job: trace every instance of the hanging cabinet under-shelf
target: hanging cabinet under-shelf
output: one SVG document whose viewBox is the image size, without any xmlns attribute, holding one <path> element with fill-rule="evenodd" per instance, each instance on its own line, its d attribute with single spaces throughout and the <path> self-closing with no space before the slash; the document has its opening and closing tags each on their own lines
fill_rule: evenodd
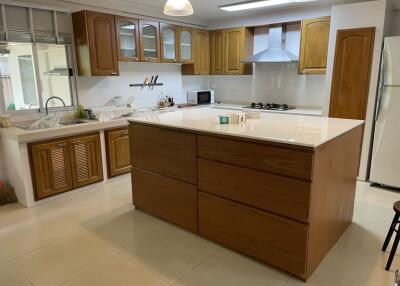
<svg viewBox="0 0 400 286">
<path fill-rule="evenodd" d="M 115 30 L 114 15 L 89 11 L 80 11 L 72 14 L 73 22 L 73 27 L 74 33 L 78 72 L 79 76 L 110 76 L 119 75 Z"/>
<path fill-rule="evenodd" d="M 116 37 L 117 43 L 118 57 L 118 61 L 127 62 L 133 62 L 140 61 L 139 23 L 138 19 L 131 18 L 119 16 L 115 16 Z"/>
<path fill-rule="evenodd" d="M 160 36 L 159 23 L 157 22 L 143 20 L 139 20 L 140 32 L 141 60 L 145 62 L 160 62 Z"/>
<path fill-rule="evenodd" d="M 177 32 L 178 28 L 177 26 L 168 24 L 160 23 L 160 28 L 161 50 L 161 61 L 169 63 L 173 62 L 174 63 L 178 61 L 178 56 L 179 52 L 177 38 Z"/>
</svg>

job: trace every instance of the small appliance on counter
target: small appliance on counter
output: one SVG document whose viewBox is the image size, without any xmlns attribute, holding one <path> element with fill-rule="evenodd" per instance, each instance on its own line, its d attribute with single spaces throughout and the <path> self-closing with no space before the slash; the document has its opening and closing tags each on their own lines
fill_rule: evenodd
<svg viewBox="0 0 400 286">
<path fill-rule="evenodd" d="M 295 109 L 294 107 L 290 107 L 286 104 L 267 103 L 266 104 L 260 103 L 262 102 L 256 103 L 252 102 L 250 106 L 244 106 L 243 108 L 253 109 L 262 110 L 270 110 L 281 111 L 285 111 Z"/>
<path fill-rule="evenodd" d="M 201 90 L 199 91 L 189 91 L 187 94 L 187 100 L 189 104 L 201 105 L 204 104 L 213 104 L 215 101 L 215 91 L 213 90 Z"/>
</svg>

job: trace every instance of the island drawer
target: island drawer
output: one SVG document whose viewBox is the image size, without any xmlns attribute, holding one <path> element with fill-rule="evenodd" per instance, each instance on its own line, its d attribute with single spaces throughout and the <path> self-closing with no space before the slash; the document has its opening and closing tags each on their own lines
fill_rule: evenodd
<svg viewBox="0 0 400 286">
<path fill-rule="evenodd" d="M 264 212 L 236 203 L 201 192 L 198 193 L 199 214 L 199 233 L 208 238 L 216 241 L 228 247 L 246 254 L 303 278 L 305 277 L 306 246 L 307 238 L 307 225 Z"/>
<path fill-rule="evenodd" d="M 132 170 L 132 181 L 134 184 L 132 192 L 133 200 L 133 204 L 139 209 L 161 218 L 184 228 L 194 232 L 198 232 L 197 201 L 197 190 L 196 186 L 150 172 L 133 167 Z"/>
<path fill-rule="evenodd" d="M 307 180 L 311 180 L 312 162 L 313 153 L 308 150 L 306 151 L 273 146 L 270 145 L 224 139 L 215 137 L 200 135 L 197 140 L 198 148 L 198 156 L 202 158 L 214 160 L 228 163 L 280 175 L 303 179 Z"/>
<path fill-rule="evenodd" d="M 198 189 L 210 193 L 248 205 L 306 222 L 308 221 L 309 215 L 310 189 L 311 182 L 275 175 L 263 172 L 203 159 L 198 159 Z"/>
<path fill-rule="evenodd" d="M 197 162 L 196 139 L 196 135 L 187 133 L 168 130 L 160 128 L 156 128 L 137 125 L 129 125 L 129 131 L 130 139 L 131 161 L 133 166 L 154 172 L 159 174 L 178 179 L 191 183 L 197 183 Z"/>
</svg>

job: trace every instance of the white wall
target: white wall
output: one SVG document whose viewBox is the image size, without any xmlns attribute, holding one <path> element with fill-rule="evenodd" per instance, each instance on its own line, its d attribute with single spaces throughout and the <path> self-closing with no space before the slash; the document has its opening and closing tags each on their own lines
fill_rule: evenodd
<svg viewBox="0 0 400 286">
<path fill-rule="evenodd" d="M 111 104 L 113 96 L 122 96 L 125 101 L 134 98 L 136 104 L 140 107 L 148 107 L 157 105 L 157 96 L 161 94 L 161 90 L 165 95 L 173 96 L 176 103 L 181 103 L 186 102 L 186 91 L 191 90 L 208 88 L 208 76 L 199 76 L 181 77 L 181 65 L 173 64 L 137 63 L 120 63 L 120 76 L 112 77 L 77 77 L 77 85 L 79 102 L 86 107 L 91 107 L 107 105 Z M 132 83 L 144 83 L 144 78 L 159 75 L 157 83 L 165 83 L 162 87 L 157 86 L 153 89 L 136 87 L 128 87 Z"/>
<path fill-rule="evenodd" d="M 329 113 L 329 106 L 331 90 L 333 69 L 335 48 L 336 44 L 336 34 L 338 29 L 346 29 L 366 27 L 376 27 L 371 73 L 367 112 L 364 135 L 364 139 L 363 143 L 359 178 L 364 180 L 366 177 L 372 125 L 377 87 L 379 72 L 379 68 L 385 18 L 386 0 L 374 1 L 359 3 L 336 6 L 332 8 L 328 55 L 328 60 L 325 87 L 324 90 L 325 100 L 323 114 L 327 116 Z"/>
<path fill-rule="evenodd" d="M 216 99 L 219 101 L 226 101 L 247 104 L 251 102 L 271 102 L 283 104 L 283 103 L 300 107 L 322 108 L 324 100 L 322 91 L 324 87 L 325 75 L 298 75 L 298 63 L 258 63 L 253 65 L 254 73 L 252 76 L 210 76 L 210 87 L 216 90 Z M 286 41 L 286 48 L 294 54 L 299 55 L 300 43 L 300 24 L 292 24 L 287 26 Z M 268 37 L 266 28 L 258 28 L 255 30 L 254 49 L 254 54 L 268 48 Z"/>
</svg>

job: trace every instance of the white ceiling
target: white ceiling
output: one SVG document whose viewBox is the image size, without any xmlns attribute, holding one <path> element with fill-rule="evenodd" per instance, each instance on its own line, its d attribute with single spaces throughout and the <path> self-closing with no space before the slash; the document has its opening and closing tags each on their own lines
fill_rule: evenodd
<svg viewBox="0 0 400 286">
<path fill-rule="evenodd" d="M 241 2 L 244 0 L 190 0 L 194 9 L 194 15 L 189 17 L 181 18 L 173 18 L 174 20 L 191 22 L 192 21 L 205 24 L 209 21 L 224 18 L 230 18 L 247 15 L 262 13 L 268 11 L 274 11 L 288 9 L 292 9 L 296 7 L 311 7 L 321 5 L 329 5 L 352 2 L 360 2 L 364 0 L 318 0 L 314 2 L 304 3 L 297 3 L 261 9 L 243 11 L 239 12 L 229 12 L 219 9 L 218 6 L 223 5 Z M 83 2 L 80 0 L 61 0 L 62 2 L 71 3 L 87 4 L 98 7 L 118 10 L 138 14 L 148 15 L 154 17 L 162 15 L 163 8 L 166 0 L 87 0 Z"/>
</svg>

